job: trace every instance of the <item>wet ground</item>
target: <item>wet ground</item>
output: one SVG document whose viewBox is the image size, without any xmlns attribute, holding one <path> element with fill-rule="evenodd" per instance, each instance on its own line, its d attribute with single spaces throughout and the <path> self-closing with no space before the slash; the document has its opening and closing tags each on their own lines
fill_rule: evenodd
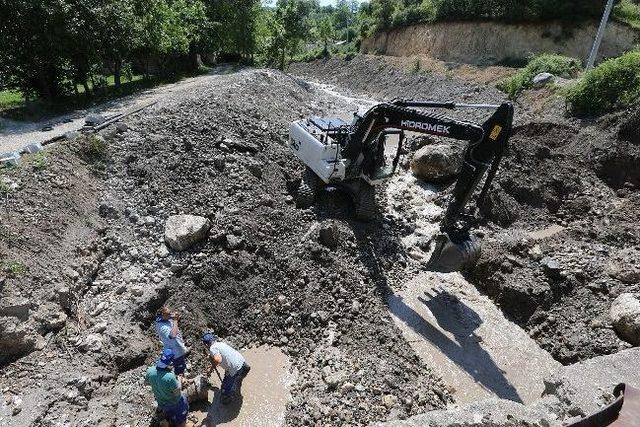
<svg viewBox="0 0 640 427">
<path fill-rule="evenodd" d="M 297 378 L 289 359 L 281 350 L 275 347 L 263 346 L 242 351 L 244 356 L 252 369 L 243 382 L 241 396 L 227 405 L 222 405 L 220 401 L 220 381 L 215 373 L 209 379 L 213 389 L 209 393 L 209 400 L 207 404 L 199 404 L 194 407 L 206 406 L 202 410 L 192 411 L 191 416 L 196 426 L 212 427 L 216 426 L 237 427 L 276 427 L 284 425 L 286 406 L 290 398 L 290 388 Z M 224 376 L 224 371 L 219 369 L 221 375 Z"/>
<path fill-rule="evenodd" d="M 457 274 L 443 274 L 426 273 L 418 276 L 406 284 L 403 290 L 391 295 L 388 299 L 390 309 L 397 324 L 418 355 L 440 375 L 450 387 L 456 402 L 461 404 L 496 397 L 523 403 L 529 403 L 539 398 L 544 389 L 543 381 L 559 364 L 518 326 L 507 320 L 490 299 L 480 294 L 477 289 Z"/>
</svg>

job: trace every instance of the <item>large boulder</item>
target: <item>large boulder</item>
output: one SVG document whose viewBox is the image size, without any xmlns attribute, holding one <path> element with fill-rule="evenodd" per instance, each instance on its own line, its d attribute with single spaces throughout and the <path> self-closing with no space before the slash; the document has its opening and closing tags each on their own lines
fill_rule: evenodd
<svg viewBox="0 0 640 427">
<path fill-rule="evenodd" d="M 190 215 L 175 215 L 169 217 L 165 225 L 165 240 L 170 247 L 177 251 L 182 251 L 205 239 L 211 226 L 210 221 L 205 217 Z"/>
<path fill-rule="evenodd" d="M 457 145 L 452 145 L 439 144 L 435 145 L 428 145 L 418 150 L 414 155 L 411 162 L 411 168 L 413 175 L 426 181 L 439 182 L 453 178 L 458 172 L 462 163 L 463 153 L 462 148 Z"/>
<path fill-rule="evenodd" d="M 555 77 L 554 75 L 550 73 L 544 72 L 545 73 L 540 73 L 533 77 L 532 82 L 533 86 L 537 88 L 539 88 L 553 82 Z"/>
<path fill-rule="evenodd" d="M 610 317 L 613 325 L 618 334 L 626 341 L 634 345 L 640 345 L 640 301 L 630 293 L 623 293 L 616 298 L 612 303 L 610 310 Z"/>
</svg>

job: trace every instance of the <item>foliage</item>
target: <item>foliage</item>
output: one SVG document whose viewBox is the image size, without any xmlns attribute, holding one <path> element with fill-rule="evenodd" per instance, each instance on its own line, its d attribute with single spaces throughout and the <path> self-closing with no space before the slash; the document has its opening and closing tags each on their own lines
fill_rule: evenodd
<svg viewBox="0 0 640 427">
<path fill-rule="evenodd" d="M 28 269 L 26 265 L 18 261 L 4 262 L 4 269 L 7 273 L 13 277 L 17 277 L 27 273 Z"/>
<path fill-rule="evenodd" d="M 200 64 L 196 60 L 196 54 L 227 55 L 250 58 L 256 49 L 255 26 L 257 15 L 262 11 L 259 0 L 82 0 L 0 0 L 0 91 L 6 90 L 19 91 L 27 100 L 42 99 L 48 101 L 58 101 L 83 94 L 88 97 L 103 92 L 107 86 L 107 76 L 113 76 L 114 87 L 119 90 L 123 77 L 138 73 L 150 79 L 152 74 L 166 76 L 189 70 L 194 72 Z"/>
<path fill-rule="evenodd" d="M 283 70 L 286 64 L 287 55 L 294 55 L 298 50 L 301 43 L 308 35 L 307 28 L 309 15 L 311 11 L 311 3 L 303 0 L 278 0 L 276 9 L 271 15 L 266 24 L 268 28 L 268 39 L 266 42 L 266 55 L 268 64 L 272 65 L 276 65 Z"/>
<path fill-rule="evenodd" d="M 637 1 L 635 2 L 632 0 L 621 0 L 615 7 L 613 13 L 614 18 L 629 25 L 634 28 L 640 30 L 640 5 Z"/>
<path fill-rule="evenodd" d="M 579 115 L 597 115 L 628 107 L 640 98 L 640 51 L 634 51 L 617 58 L 607 60 L 588 72 L 573 86 L 567 90 L 566 97 L 572 113 Z"/>
<path fill-rule="evenodd" d="M 591 18 L 600 18 L 607 0 L 450 0 L 371 0 L 370 5 L 364 9 L 363 20 L 368 21 L 363 26 L 368 34 L 423 22 L 467 20 L 471 21 L 486 20 L 495 20 L 507 22 L 523 22 L 553 20 L 559 20 L 572 21 Z M 624 3 L 628 3 L 633 0 L 620 0 Z"/>
<path fill-rule="evenodd" d="M 101 137 L 94 135 L 90 135 L 79 139 L 79 155 L 87 161 L 93 163 L 106 160 L 108 156 L 108 146 L 106 141 Z"/>
<path fill-rule="evenodd" d="M 514 99 L 524 90 L 532 87 L 532 81 L 535 76 L 541 73 L 547 72 L 563 78 L 572 78 L 577 76 L 581 69 L 581 64 L 577 59 L 553 54 L 543 54 L 532 58 L 526 66 L 515 75 L 499 84 L 498 88 L 508 94 L 510 98 Z"/>
<path fill-rule="evenodd" d="M 47 157 L 44 151 L 40 151 L 40 152 L 34 154 L 33 157 L 33 166 L 35 170 L 42 170 L 46 169 L 48 163 L 47 158 Z"/>
</svg>

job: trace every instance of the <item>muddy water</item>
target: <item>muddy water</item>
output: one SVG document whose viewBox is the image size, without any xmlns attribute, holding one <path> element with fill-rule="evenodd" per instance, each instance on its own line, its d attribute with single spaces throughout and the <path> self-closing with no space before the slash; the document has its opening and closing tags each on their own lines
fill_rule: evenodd
<svg viewBox="0 0 640 427">
<path fill-rule="evenodd" d="M 209 391 L 208 404 L 197 405 L 191 416 L 196 426 L 259 427 L 278 427 L 284 425 L 285 411 L 290 395 L 290 387 L 295 380 L 296 375 L 293 371 L 288 357 L 277 348 L 264 346 L 243 351 L 244 356 L 251 367 L 251 371 L 245 379 L 242 388 L 242 395 L 233 402 L 223 406 L 220 402 L 220 381 L 214 372 L 210 380 L 213 389 Z M 219 368 L 220 374 L 224 375 L 223 370 Z"/>
<path fill-rule="evenodd" d="M 483 295 L 459 274 L 440 274 L 424 272 L 414 277 L 409 277 L 388 300 L 390 310 L 403 335 L 426 364 L 434 369 L 454 391 L 454 397 L 459 404 L 488 398 L 497 397 L 525 403 L 535 400 L 544 389 L 543 380 L 559 364 L 518 326 L 508 320 L 489 298 Z M 438 232 L 438 223 L 443 211 L 431 201 L 437 190 L 417 180 L 409 174 L 401 174 L 391 180 L 386 191 L 390 215 L 399 218 L 408 214 L 416 225 L 415 231 L 401 240 L 414 259 L 427 261 L 428 255 L 415 246 L 419 238 L 428 238 Z M 402 209 L 404 200 L 410 200 L 409 211 Z M 546 234 L 558 230 L 545 230 Z"/>
<path fill-rule="evenodd" d="M 395 321 L 418 355 L 442 377 L 448 385 L 454 388 L 454 397 L 459 404 L 493 397 L 497 397 L 525 403 L 531 402 L 540 396 L 544 388 L 543 379 L 560 365 L 519 327 L 508 321 L 490 299 L 482 295 L 458 274 L 423 273 L 407 283 L 405 289 L 390 296 L 388 302 Z"/>
</svg>

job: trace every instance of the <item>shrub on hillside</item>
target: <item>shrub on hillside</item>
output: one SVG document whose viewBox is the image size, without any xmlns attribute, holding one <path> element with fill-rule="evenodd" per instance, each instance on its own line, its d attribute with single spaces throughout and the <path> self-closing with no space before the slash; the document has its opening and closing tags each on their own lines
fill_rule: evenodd
<svg viewBox="0 0 640 427">
<path fill-rule="evenodd" d="M 526 66 L 515 75 L 499 84 L 498 88 L 508 94 L 510 98 L 514 99 L 524 90 L 533 86 L 532 81 L 535 76 L 541 73 L 550 73 L 563 78 L 572 78 L 577 76 L 581 69 L 581 64 L 577 59 L 553 54 L 543 54 L 532 58 Z"/>
<path fill-rule="evenodd" d="M 566 97 L 572 113 L 578 115 L 597 115 L 628 107 L 640 98 L 640 51 L 634 51 L 617 58 L 607 60 L 585 74 L 580 81 L 568 89 Z"/>
</svg>

